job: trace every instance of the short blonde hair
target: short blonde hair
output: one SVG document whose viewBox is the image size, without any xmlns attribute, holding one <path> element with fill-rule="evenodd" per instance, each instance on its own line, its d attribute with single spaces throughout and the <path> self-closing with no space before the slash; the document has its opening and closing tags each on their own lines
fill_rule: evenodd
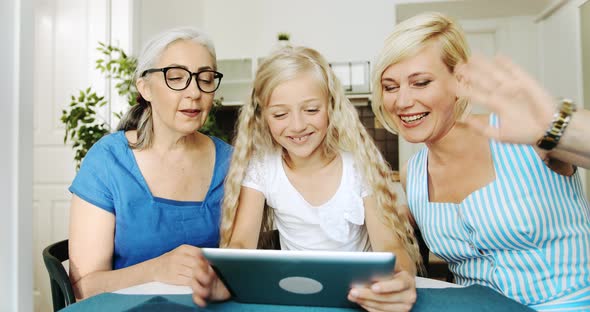
<svg viewBox="0 0 590 312">
<path fill-rule="evenodd" d="M 467 61 L 470 53 L 465 37 L 464 32 L 458 23 L 443 14 L 435 12 L 430 12 L 417 15 L 398 24 L 386 40 L 383 48 L 377 59 L 373 74 L 373 95 L 372 108 L 376 117 L 389 132 L 397 133 L 398 130 L 388 113 L 384 111 L 383 102 L 383 88 L 381 81 L 383 73 L 392 65 L 397 64 L 419 53 L 423 48 L 432 43 L 438 44 L 440 48 L 442 61 L 450 72 L 453 73 L 457 65 Z M 458 98 L 455 107 L 455 118 L 461 118 L 468 112 L 469 104 L 467 98 Z"/>
</svg>

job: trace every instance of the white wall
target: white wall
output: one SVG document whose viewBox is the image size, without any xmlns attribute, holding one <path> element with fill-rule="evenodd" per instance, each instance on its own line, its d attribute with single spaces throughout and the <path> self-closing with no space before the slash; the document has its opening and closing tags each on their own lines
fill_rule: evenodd
<svg viewBox="0 0 590 312">
<path fill-rule="evenodd" d="M 540 32 L 540 45 L 539 50 L 541 54 L 541 60 L 540 64 L 541 74 L 541 80 L 546 87 L 556 96 L 571 97 L 575 102 L 580 103 L 582 95 L 581 74 L 581 54 L 580 31 L 580 22 L 578 8 L 574 1 L 570 1 L 565 5 L 551 15 L 539 22 Z"/>
<path fill-rule="evenodd" d="M 567 97 L 573 99 L 575 103 L 584 103 L 583 84 L 582 76 L 581 33 L 580 11 L 579 6 L 586 1 L 577 0 L 570 1 L 548 16 L 541 19 L 538 24 L 540 30 L 539 34 L 540 68 L 540 79 L 543 84 L 554 96 L 561 97 Z M 586 184 L 586 176 L 589 170 L 581 170 L 583 181 L 586 186 L 587 192 L 587 197 L 590 198 L 590 185 Z M 590 99 L 586 99 L 587 103 Z"/>
<path fill-rule="evenodd" d="M 0 197 L 3 201 L 2 216 L 0 220 L 0 264 L 0 311 L 32 311 L 32 294 L 31 249 L 32 237 L 31 233 L 32 205 L 32 112 L 33 102 L 31 89 L 33 40 L 32 17 L 32 0 L 3 0 L 0 5 L 0 40 L 3 44 L 0 54 L 0 67 L 5 71 L 0 77 L 0 93 L 2 97 L 0 108 L 0 143 L 3 149 L 0 155 Z"/>
<path fill-rule="evenodd" d="M 132 14 L 134 31 L 133 36 L 133 52 L 136 56 L 149 38 L 163 30 L 175 27 L 184 26 L 190 26 L 203 27 L 204 12 L 202 0 L 172 0 L 168 1 L 154 0 L 133 0 L 133 10 Z M 224 3 L 227 1 L 219 1 Z"/>
<path fill-rule="evenodd" d="M 469 37 L 470 34 L 481 33 L 488 33 L 494 37 L 495 53 L 500 53 L 509 57 L 517 64 L 522 67 L 536 78 L 540 78 L 539 67 L 539 62 L 540 54 L 538 48 L 538 37 L 539 27 L 535 24 L 533 16 L 515 16 L 502 18 L 473 20 L 459 20 L 460 23 Z M 477 49 L 472 42 L 469 42 L 474 53 L 482 52 Z"/>
<path fill-rule="evenodd" d="M 367 1 L 345 0 L 301 0 L 297 1 L 283 0 L 227 1 L 205 0 L 205 27 L 212 35 L 217 45 L 219 58 L 231 58 L 265 56 L 275 46 L 278 32 L 286 32 L 291 34 L 291 43 L 310 46 L 319 51 L 331 62 L 372 60 L 381 47 L 384 39 L 394 26 L 395 16 L 395 1 L 379 0 Z"/>
<path fill-rule="evenodd" d="M 202 0 L 198 1 L 182 0 L 169 1 L 143 0 L 136 5 L 135 12 L 137 45 L 141 46 L 154 33 L 174 26 L 191 25 L 203 28 L 213 37 L 219 58 L 236 58 L 264 56 L 275 46 L 278 32 L 290 32 L 292 43 L 311 46 L 321 52 L 330 61 L 355 61 L 372 60 L 381 47 L 384 39 L 394 26 L 395 14 L 395 1 L 379 0 L 366 1 L 348 0 L 301 0 L 297 1 L 285 0 L 252 0 L 248 1 L 236 0 Z M 174 18 L 165 18 L 166 12 L 175 10 Z"/>
</svg>

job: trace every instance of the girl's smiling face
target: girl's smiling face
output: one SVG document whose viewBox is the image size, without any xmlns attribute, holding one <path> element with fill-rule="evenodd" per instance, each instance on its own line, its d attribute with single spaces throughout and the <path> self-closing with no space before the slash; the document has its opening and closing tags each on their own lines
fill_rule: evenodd
<svg viewBox="0 0 590 312">
<path fill-rule="evenodd" d="M 269 127 L 273 139 L 285 149 L 291 158 L 306 159 L 318 153 L 326 135 L 329 123 L 328 116 L 328 97 L 318 82 L 318 78 L 311 73 L 302 73 L 293 79 L 279 84 L 272 92 L 263 113 Z"/>
</svg>

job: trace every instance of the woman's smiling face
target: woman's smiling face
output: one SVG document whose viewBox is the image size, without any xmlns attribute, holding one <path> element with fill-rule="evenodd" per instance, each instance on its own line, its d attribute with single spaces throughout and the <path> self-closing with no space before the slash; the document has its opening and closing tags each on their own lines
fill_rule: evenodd
<svg viewBox="0 0 590 312">
<path fill-rule="evenodd" d="M 435 142 L 441 138 L 451 129 L 455 122 L 455 105 L 457 98 L 457 79 L 449 70 L 442 60 L 440 48 L 436 42 L 429 43 L 415 55 L 399 63 L 390 66 L 382 73 L 381 82 L 383 89 L 383 103 L 385 110 L 397 127 L 399 134 L 412 143 L 423 143 Z"/>
</svg>

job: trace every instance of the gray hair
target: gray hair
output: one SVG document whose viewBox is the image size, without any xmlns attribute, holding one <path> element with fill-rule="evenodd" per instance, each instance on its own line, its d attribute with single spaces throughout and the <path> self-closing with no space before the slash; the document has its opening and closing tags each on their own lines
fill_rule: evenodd
<svg viewBox="0 0 590 312">
<path fill-rule="evenodd" d="M 212 40 L 206 33 L 198 29 L 190 27 L 182 27 L 168 30 L 160 33 L 153 37 L 146 43 L 138 57 L 137 62 L 137 66 L 134 75 L 134 80 L 136 83 L 144 71 L 153 67 L 158 61 L 165 49 L 173 43 L 179 40 L 191 40 L 205 47 L 213 58 L 213 69 L 217 68 L 215 47 Z M 151 104 L 138 95 L 137 104 L 131 107 L 128 112 L 124 115 L 116 129 L 119 130 L 137 130 L 137 140 L 135 144 L 130 144 L 131 148 L 138 149 L 145 149 L 151 146 L 153 139 L 153 124 Z"/>
</svg>

